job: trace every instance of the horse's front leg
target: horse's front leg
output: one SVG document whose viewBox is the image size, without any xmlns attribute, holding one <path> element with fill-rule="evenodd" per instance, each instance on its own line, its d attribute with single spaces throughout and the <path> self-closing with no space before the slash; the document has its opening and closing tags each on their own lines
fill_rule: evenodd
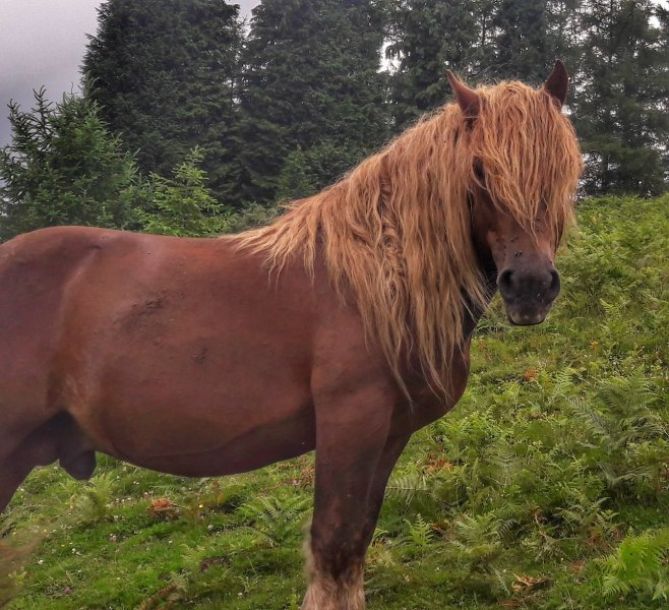
<svg viewBox="0 0 669 610">
<path fill-rule="evenodd" d="M 348 550 L 348 559 L 338 566 L 338 570 L 333 570 L 333 562 L 329 561 L 330 569 L 324 568 L 323 558 L 332 557 L 338 550 L 340 560 L 346 557 L 345 551 L 342 546 L 347 541 L 343 538 L 337 541 L 334 533 L 328 531 L 328 524 L 321 519 L 318 534 L 312 526 L 312 582 L 304 602 L 303 610 L 361 610 L 365 608 L 365 598 L 363 586 L 363 568 L 365 554 L 374 534 L 389 477 L 410 436 L 409 434 L 388 439 L 378 460 L 370 481 L 366 502 L 361 500 L 354 501 L 349 513 L 354 516 L 350 523 L 356 524 L 345 534 L 354 544 Z M 322 542 L 326 537 L 320 532 L 324 532 L 330 536 L 329 544 L 320 546 L 318 556 L 313 541 L 317 535 Z M 321 559 L 321 563 L 316 563 L 317 556 Z M 314 516 L 314 527 L 317 520 Z"/>
<path fill-rule="evenodd" d="M 363 583 L 363 567 L 365 554 L 370 540 L 370 510 L 374 515 L 374 522 L 378 513 L 379 493 L 374 481 L 388 438 L 394 400 L 393 394 L 377 386 L 364 388 L 332 400 L 321 399 L 316 406 L 317 437 L 316 448 L 316 476 L 315 507 L 311 530 L 310 584 L 302 608 L 304 610 L 363 610 L 365 606 Z"/>
<path fill-rule="evenodd" d="M 392 437 L 388 439 L 381 455 L 375 471 L 370 490 L 369 500 L 367 505 L 366 532 L 367 545 L 371 542 L 383 502 L 388 480 L 396 463 L 407 443 L 411 435 L 407 433 L 403 433 Z"/>
</svg>

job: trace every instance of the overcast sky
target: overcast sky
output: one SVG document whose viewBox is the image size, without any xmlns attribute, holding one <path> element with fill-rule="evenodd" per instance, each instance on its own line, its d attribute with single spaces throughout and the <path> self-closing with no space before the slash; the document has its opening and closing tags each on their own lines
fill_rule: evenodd
<svg viewBox="0 0 669 610">
<path fill-rule="evenodd" d="M 80 78 L 79 69 L 87 40 L 86 34 L 94 34 L 96 30 L 97 8 L 104 0 L 0 0 L 0 146 L 9 143 L 10 135 L 6 106 L 11 98 L 20 103 L 26 109 L 30 107 L 32 100 L 32 90 L 45 85 L 49 100 L 59 100 L 64 92 L 79 91 Z M 252 7 L 258 4 L 259 0 L 237 0 L 243 16 L 248 16 Z"/>
</svg>

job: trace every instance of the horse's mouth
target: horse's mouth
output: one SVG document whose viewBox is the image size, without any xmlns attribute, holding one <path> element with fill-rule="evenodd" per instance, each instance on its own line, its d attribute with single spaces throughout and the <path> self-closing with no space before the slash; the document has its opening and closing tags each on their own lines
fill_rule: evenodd
<svg viewBox="0 0 669 610">
<path fill-rule="evenodd" d="M 548 308 L 536 308 L 538 309 L 529 308 L 517 309 L 506 307 L 507 317 L 510 323 L 515 326 L 532 326 L 540 324 L 545 320 L 548 312 Z"/>
</svg>

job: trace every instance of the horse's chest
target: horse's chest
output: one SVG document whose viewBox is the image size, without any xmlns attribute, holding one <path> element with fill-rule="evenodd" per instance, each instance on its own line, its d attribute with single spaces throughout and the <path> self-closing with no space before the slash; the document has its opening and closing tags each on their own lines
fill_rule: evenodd
<svg viewBox="0 0 669 610">
<path fill-rule="evenodd" d="M 447 400 L 437 395 L 425 384 L 415 384 L 412 394 L 416 400 L 411 414 L 412 426 L 415 431 L 437 420 L 453 409 L 462 396 L 466 388 L 469 374 L 469 354 L 467 349 L 458 357 L 454 359 L 451 370 L 451 377 L 447 388 L 449 393 Z"/>
</svg>

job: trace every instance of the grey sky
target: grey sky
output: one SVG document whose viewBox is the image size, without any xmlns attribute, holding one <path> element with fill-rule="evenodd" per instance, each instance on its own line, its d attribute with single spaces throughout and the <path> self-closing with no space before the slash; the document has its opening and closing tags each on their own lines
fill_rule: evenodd
<svg viewBox="0 0 669 610">
<path fill-rule="evenodd" d="M 26 108 L 30 107 L 32 100 L 32 90 L 45 85 L 49 100 L 59 100 L 64 92 L 79 91 L 80 76 L 79 69 L 87 40 L 86 35 L 95 33 L 97 24 L 97 8 L 104 0 L 0 0 L 0 146 L 8 144 L 10 136 L 6 105 L 12 98 Z M 248 16 L 252 7 L 258 4 L 259 0 L 235 0 L 240 5 L 242 15 Z"/>
</svg>

